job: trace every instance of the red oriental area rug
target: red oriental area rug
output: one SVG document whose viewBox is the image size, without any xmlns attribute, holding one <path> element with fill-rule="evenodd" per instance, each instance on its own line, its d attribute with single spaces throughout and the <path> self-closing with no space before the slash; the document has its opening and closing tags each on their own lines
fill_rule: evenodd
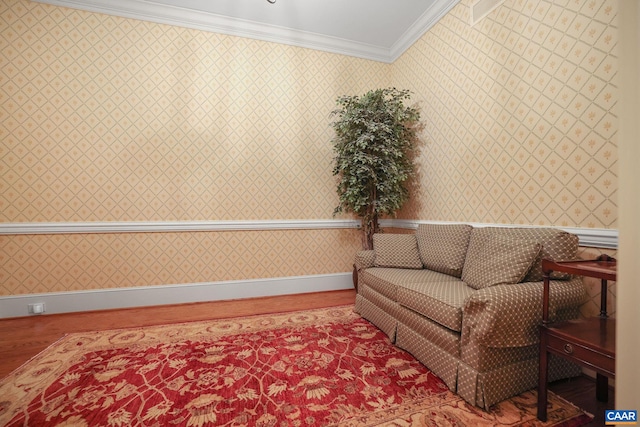
<svg viewBox="0 0 640 427">
<path fill-rule="evenodd" d="M 15 426 L 298 426 L 372 426 L 381 425 L 412 426 L 579 426 L 590 421 L 588 414 L 550 393 L 549 423 L 539 423 L 535 418 L 536 398 L 533 390 L 501 403 L 490 412 L 471 406 L 449 391 L 443 382 L 408 354 L 392 345 L 383 333 L 353 312 L 353 305 L 310 311 L 67 335 L 0 382 L 0 425 Z"/>
</svg>

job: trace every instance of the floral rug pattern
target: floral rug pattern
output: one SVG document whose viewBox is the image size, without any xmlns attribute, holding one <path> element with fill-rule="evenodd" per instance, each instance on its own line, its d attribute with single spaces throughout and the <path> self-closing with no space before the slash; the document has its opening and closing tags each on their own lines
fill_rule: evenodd
<svg viewBox="0 0 640 427">
<path fill-rule="evenodd" d="M 473 426 L 482 425 L 580 425 L 591 420 L 586 414 L 554 395 L 550 396 L 549 423 L 543 424 L 535 420 L 536 393 L 530 392 L 504 402 L 489 412 L 470 406 L 449 390 L 443 382 L 407 353 L 392 345 L 383 333 L 353 312 L 352 306 L 300 312 L 68 335 L 0 382 L 0 426 L 195 426 L 310 426 L 335 425 L 352 426 L 375 425 Z"/>
</svg>

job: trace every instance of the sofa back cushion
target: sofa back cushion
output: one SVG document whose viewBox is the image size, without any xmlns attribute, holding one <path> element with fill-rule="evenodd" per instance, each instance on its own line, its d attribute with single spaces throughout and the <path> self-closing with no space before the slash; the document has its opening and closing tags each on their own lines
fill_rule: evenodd
<svg viewBox="0 0 640 427">
<path fill-rule="evenodd" d="M 415 269 L 422 269 L 423 266 L 419 256 L 416 238 L 414 234 L 374 234 L 373 239 L 373 245 L 375 253 L 375 266 L 380 267 L 408 268 Z"/>
<path fill-rule="evenodd" d="M 515 284 L 522 281 L 540 252 L 542 245 L 536 241 L 512 239 L 504 236 L 494 235 L 485 241 L 481 253 L 476 256 L 474 262 L 465 267 L 462 277 L 463 281 L 470 287 L 474 289 L 479 289 L 502 284 Z"/>
<path fill-rule="evenodd" d="M 557 261 L 576 259 L 579 240 L 577 235 L 559 229 L 540 227 L 521 228 L 499 227 L 476 227 L 472 231 L 462 276 L 466 275 L 464 271 L 476 262 L 476 258 L 482 254 L 484 245 L 491 236 L 496 235 L 516 240 L 532 241 L 540 243 L 542 247 L 528 272 L 521 282 L 536 282 L 542 280 L 542 271 L 541 260 L 545 258 Z M 568 275 L 561 273 L 553 272 L 551 277 L 555 279 L 566 279 Z"/>
<path fill-rule="evenodd" d="M 416 236 L 421 260 L 424 266 L 428 269 L 460 278 L 461 277 L 470 238 L 473 227 L 466 224 L 420 224 L 416 232 Z"/>
</svg>

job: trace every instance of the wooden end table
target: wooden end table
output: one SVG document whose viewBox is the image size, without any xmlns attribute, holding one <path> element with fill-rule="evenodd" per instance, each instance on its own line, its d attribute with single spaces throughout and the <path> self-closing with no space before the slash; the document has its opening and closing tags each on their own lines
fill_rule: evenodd
<svg viewBox="0 0 640 427">
<path fill-rule="evenodd" d="M 601 255 L 598 259 L 555 262 L 547 259 L 542 260 L 544 284 L 543 299 L 543 319 L 540 328 L 540 344 L 537 417 L 542 421 L 547 421 L 547 391 L 549 354 L 557 355 L 596 372 L 596 398 L 600 401 L 608 401 L 608 378 L 615 378 L 615 319 L 609 319 L 607 312 L 607 282 L 616 280 L 617 273 L 616 260 L 606 255 Z M 551 323 L 548 317 L 550 276 L 553 271 L 601 279 L 600 315 L 593 318 Z"/>
</svg>

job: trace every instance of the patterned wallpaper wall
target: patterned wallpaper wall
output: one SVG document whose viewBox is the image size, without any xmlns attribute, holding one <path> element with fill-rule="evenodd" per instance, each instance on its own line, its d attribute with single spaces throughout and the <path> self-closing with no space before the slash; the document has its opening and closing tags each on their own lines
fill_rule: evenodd
<svg viewBox="0 0 640 427">
<path fill-rule="evenodd" d="M 414 90 L 426 126 L 415 195 L 400 217 L 409 219 L 616 228 L 616 4 L 615 0 L 550 2 L 510 0 L 474 27 L 469 27 L 469 0 L 464 0 L 392 65 L 305 49 L 31 3 L 26 0 L 6 0 L 0 4 L 0 222 L 85 221 L 143 221 L 329 218 L 337 201 L 331 167 L 329 114 L 338 95 L 363 93 L 372 88 L 393 85 Z M 119 234 L 0 237 L 0 295 L 316 274 L 350 271 L 351 260 L 360 243 L 356 230 L 297 230 L 283 231 Z"/>
<path fill-rule="evenodd" d="M 26 0 L 0 1 L 0 222 L 146 221 L 330 219 L 337 200 L 331 168 L 332 152 L 329 114 L 339 95 L 361 92 L 388 84 L 390 65 L 329 53 L 33 3 Z M 34 236 L 0 236 L 0 295 L 334 273 L 350 271 L 353 254 L 361 243 L 356 230 L 302 230 L 290 231 Z"/>
<path fill-rule="evenodd" d="M 508 0 L 473 27 L 468 23 L 471 0 L 463 0 L 392 65 L 394 85 L 413 89 L 422 108 L 425 127 L 416 197 L 402 216 L 413 219 L 606 228 L 617 228 L 617 119 L 616 0 L 564 0 L 560 1 Z"/>
<path fill-rule="evenodd" d="M 329 218 L 337 201 L 331 167 L 329 114 L 338 95 L 361 92 L 387 83 L 389 65 L 306 49 L 33 3 L 23 0 L 3 1 L 1 8 L 2 72 L 0 109 L 4 145 L 0 165 L 3 169 L 0 222 L 189 220 Z"/>
<path fill-rule="evenodd" d="M 463 0 L 392 65 L 393 84 L 413 90 L 425 123 L 414 196 L 400 216 L 408 219 L 604 228 L 617 228 L 617 122 L 616 106 L 618 95 L 616 79 L 617 5 L 616 0 L 564 0 L 560 1 L 508 0 L 472 28 L 468 12 L 473 0 Z M 600 281 L 586 278 L 588 299 L 580 311 L 586 316 L 598 314 L 600 301 Z M 582 247 L 579 257 L 592 258 L 604 253 L 615 257 L 616 252 Z M 608 312 L 615 315 L 615 283 L 609 287 Z"/>
<path fill-rule="evenodd" d="M 8 295 L 121 288 L 157 285 L 199 283 L 335 273 L 350 271 L 354 254 L 361 246 L 356 230 L 301 230 L 177 233 L 85 234 L 0 236 L 0 295 Z"/>
</svg>

